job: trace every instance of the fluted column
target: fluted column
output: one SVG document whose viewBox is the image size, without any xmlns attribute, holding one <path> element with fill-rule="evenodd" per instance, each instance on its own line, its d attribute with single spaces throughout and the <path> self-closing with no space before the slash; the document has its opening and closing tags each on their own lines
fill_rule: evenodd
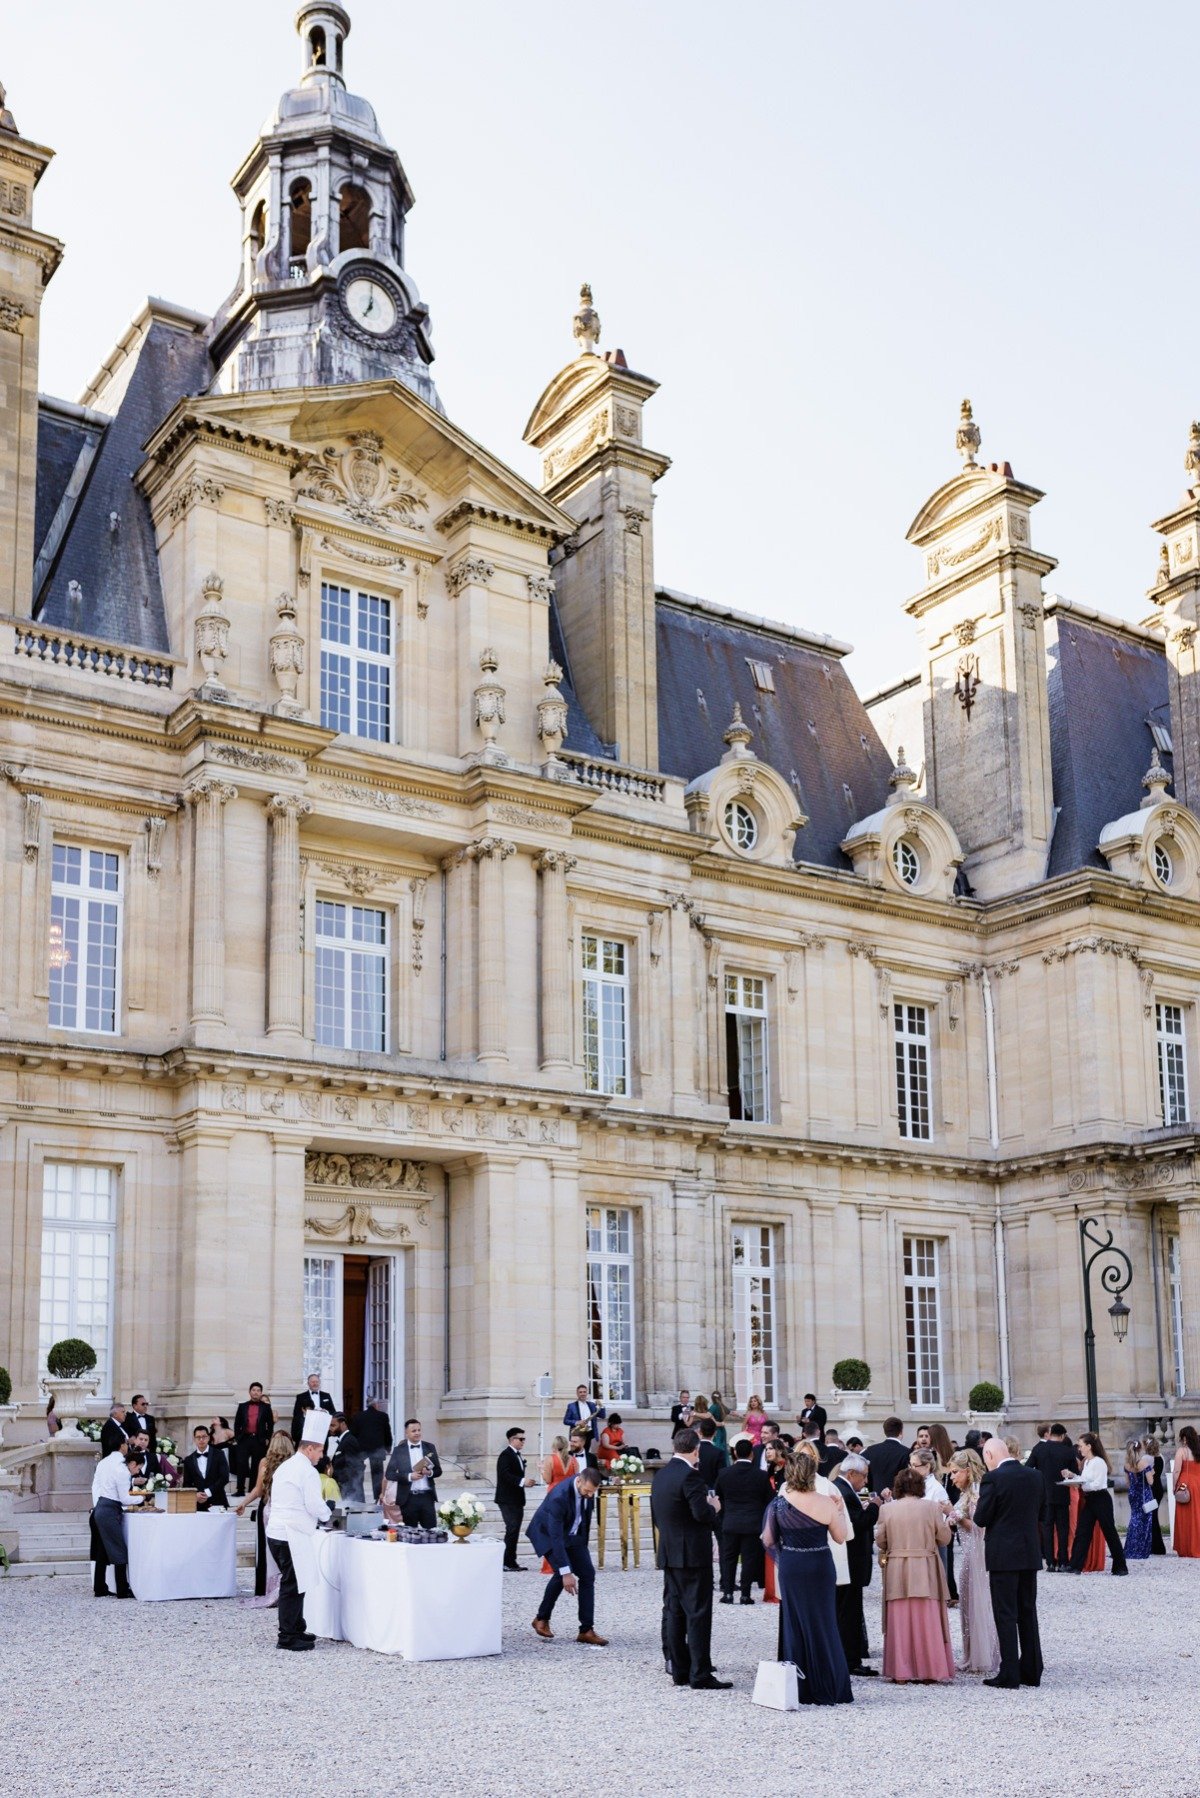
<svg viewBox="0 0 1200 1798">
<path fill-rule="evenodd" d="M 193 865 L 192 1022 L 224 1023 L 225 919 L 224 842 L 223 808 L 238 795 L 235 787 L 219 780 L 205 777 L 196 782 L 183 797 L 195 809 Z"/>
<path fill-rule="evenodd" d="M 1191 1398 L 1200 1393 L 1200 1201 L 1190 1199 L 1179 1204 L 1179 1247 L 1182 1288 L 1183 1346 L 1184 1371 L 1187 1396 Z"/>
<path fill-rule="evenodd" d="M 488 835 L 470 847 L 478 866 L 477 923 L 478 1058 L 482 1062 L 507 1062 L 507 998 L 503 864 L 515 851 L 515 844 Z"/>
<path fill-rule="evenodd" d="M 269 935 L 268 1034 L 301 1032 L 302 1026 L 302 957 L 300 927 L 300 874 L 299 823 L 313 811 L 311 803 L 296 794 L 274 795 L 266 805 L 271 829 L 271 871 Z"/>
<path fill-rule="evenodd" d="M 576 865 L 576 859 L 557 849 L 547 849 L 537 857 L 536 866 L 542 878 L 540 978 L 541 1064 L 543 1069 L 568 1068 L 571 1061 L 572 1037 L 571 976 L 566 878 Z"/>
</svg>

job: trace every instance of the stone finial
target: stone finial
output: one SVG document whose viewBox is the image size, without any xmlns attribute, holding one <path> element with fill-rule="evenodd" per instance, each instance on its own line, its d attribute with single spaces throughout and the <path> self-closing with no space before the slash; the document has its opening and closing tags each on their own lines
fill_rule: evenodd
<svg viewBox="0 0 1200 1798">
<path fill-rule="evenodd" d="M 961 403 L 959 424 L 955 436 L 955 447 L 963 458 L 964 469 L 977 468 L 976 456 L 981 444 L 981 432 L 973 418 L 972 405 L 969 398 L 964 398 Z"/>
<path fill-rule="evenodd" d="M 195 620 L 195 651 L 205 676 L 200 690 L 203 695 L 224 695 L 226 688 L 220 676 L 220 667 L 228 655 L 230 619 L 223 609 L 223 580 L 214 573 L 205 578 L 202 588 L 204 603 Z"/>
<path fill-rule="evenodd" d="M 917 785 L 918 775 L 907 763 L 904 749 L 901 744 L 898 748 L 896 762 L 889 780 L 889 804 L 903 803 Z"/>
<path fill-rule="evenodd" d="M 273 708 L 277 715 L 288 717 L 304 716 L 297 695 L 298 683 L 305 666 L 305 641 L 297 626 L 297 607 L 293 595 L 285 589 L 278 597 L 275 605 L 280 624 L 268 641 L 270 669 L 282 695 Z"/>
<path fill-rule="evenodd" d="M 546 751 L 546 760 L 542 769 L 548 778 L 563 779 L 569 770 L 557 757 L 568 727 L 568 707 L 558 684 L 564 675 L 561 667 L 552 660 L 546 666 L 543 678 L 543 696 L 537 705 L 538 735 Z"/>
<path fill-rule="evenodd" d="M 573 318 L 573 334 L 579 345 L 581 354 L 596 354 L 601 332 L 600 317 L 593 304 L 592 288 L 588 282 L 581 285 L 579 307 Z"/>
<path fill-rule="evenodd" d="M 13 113 L 6 107 L 6 91 L 2 82 L 0 82 L 0 131 L 13 135 L 20 135 Z"/>
<path fill-rule="evenodd" d="M 1166 800 L 1170 777 L 1161 764 L 1157 745 L 1153 748 L 1151 763 L 1141 783 L 1146 790 L 1147 795 L 1141 802 L 1142 809 L 1148 809 Z"/>
<path fill-rule="evenodd" d="M 749 746 L 753 734 L 745 724 L 739 703 L 735 703 L 731 723 L 723 734 L 723 739 L 728 747 L 723 760 L 741 759 L 752 755 Z"/>
<path fill-rule="evenodd" d="M 1168 547 L 1164 542 L 1160 547 L 1155 583 L 1156 587 L 1162 587 L 1169 583 L 1170 577 L 1170 563 Z"/>
<path fill-rule="evenodd" d="M 475 724 L 484 740 L 481 761 L 493 765 L 505 765 L 508 759 L 499 749 L 497 739 L 501 725 L 505 722 L 506 689 L 496 679 L 498 661 L 494 649 L 484 648 L 480 656 L 480 669 L 484 678 L 474 690 L 475 710 Z"/>
<path fill-rule="evenodd" d="M 1189 491 L 1195 492 L 1200 485 L 1200 421 L 1193 421 L 1190 428 L 1189 440 L 1184 460 L 1184 465 L 1188 480 Z"/>
</svg>

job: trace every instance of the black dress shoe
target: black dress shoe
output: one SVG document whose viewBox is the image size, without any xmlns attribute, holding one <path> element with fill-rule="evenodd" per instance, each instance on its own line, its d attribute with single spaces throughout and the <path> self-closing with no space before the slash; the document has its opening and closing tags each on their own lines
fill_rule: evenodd
<svg viewBox="0 0 1200 1798">
<path fill-rule="evenodd" d="M 1000 1689 L 1019 1689 L 1020 1681 L 1009 1681 L 996 1676 L 982 1680 L 982 1684 L 989 1687 Z"/>
<path fill-rule="evenodd" d="M 1039 1687 L 1041 1682 L 1040 1678 L 1036 1679 L 1030 1679 L 1022 1678 L 1020 1682 L 1021 1686 L 1025 1686 L 1035 1688 Z"/>
<path fill-rule="evenodd" d="M 711 1675 L 703 1680 L 692 1683 L 691 1690 L 718 1690 L 732 1689 L 733 1681 L 723 1681 Z"/>
<path fill-rule="evenodd" d="M 740 1602 L 742 1605 L 751 1606 L 756 1602 L 753 1597 L 749 1595 L 742 1595 Z"/>
<path fill-rule="evenodd" d="M 732 1605 L 734 1602 L 734 1598 L 732 1594 L 721 1594 L 719 1602 L 722 1604 Z"/>
<path fill-rule="evenodd" d="M 1112 1571 L 1113 1576 L 1118 1577 L 1128 1576 L 1128 1567 L 1123 1567 L 1121 1568 L 1113 1568 Z"/>
<path fill-rule="evenodd" d="M 314 1642 L 301 1638 L 295 1641 L 281 1642 L 277 1644 L 279 1649 L 292 1652 L 312 1651 L 315 1646 Z"/>
<path fill-rule="evenodd" d="M 879 1677 L 879 1671 L 871 1667 L 862 1665 L 849 1670 L 852 1677 Z"/>
<path fill-rule="evenodd" d="M 514 1563 L 503 1563 L 503 1571 L 513 1571 L 517 1572 L 527 1570 L 523 1565 Z"/>
<path fill-rule="evenodd" d="M 672 1682 L 676 1687 L 687 1688 L 690 1686 L 690 1681 L 685 1678 L 678 1678 L 671 1674 Z"/>
</svg>

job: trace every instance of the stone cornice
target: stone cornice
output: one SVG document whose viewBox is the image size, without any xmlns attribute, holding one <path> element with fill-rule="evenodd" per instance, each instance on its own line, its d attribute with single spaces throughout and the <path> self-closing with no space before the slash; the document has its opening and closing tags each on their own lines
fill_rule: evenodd
<svg viewBox="0 0 1200 1798">
<path fill-rule="evenodd" d="M 439 533 L 449 536 L 466 524 L 479 523 L 488 528 L 526 540 L 533 539 L 552 546 L 572 533 L 557 530 L 542 521 L 505 511 L 468 499 L 463 499 L 454 504 L 435 521 L 435 527 Z"/>
<path fill-rule="evenodd" d="M 220 419 L 201 416 L 185 408 L 176 410 L 150 439 L 146 447 L 146 460 L 133 478 L 148 496 L 152 496 L 170 475 L 193 440 L 202 437 L 255 459 L 275 463 L 292 472 L 303 460 L 303 450 L 285 440 L 233 425 Z"/>
</svg>

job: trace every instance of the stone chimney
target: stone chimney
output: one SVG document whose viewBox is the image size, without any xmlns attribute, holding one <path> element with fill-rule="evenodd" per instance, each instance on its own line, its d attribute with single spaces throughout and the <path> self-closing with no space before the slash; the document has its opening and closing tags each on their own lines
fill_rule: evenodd
<svg viewBox="0 0 1200 1798">
<path fill-rule="evenodd" d="M 552 566 L 557 604 L 576 690 L 596 730 L 623 761 L 650 770 L 658 767 L 656 644 L 652 518 L 654 484 L 669 466 L 669 458 L 642 446 L 642 411 L 658 383 L 629 369 L 620 349 L 599 354 L 600 322 L 587 285 L 572 325 L 582 352 L 548 386 L 536 406 L 523 435 L 542 454 L 542 490 L 577 522 L 578 528 Z"/>
<path fill-rule="evenodd" d="M 1200 626 L 1200 423 L 1193 422 L 1184 461 L 1187 486 L 1179 507 L 1155 523 L 1153 528 L 1164 538 L 1157 582 L 1148 595 L 1156 608 L 1156 623 L 1164 634 L 1169 675 L 1175 795 L 1194 813 L 1200 813 L 1200 667 L 1198 663 L 1197 631 Z"/>
<path fill-rule="evenodd" d="M 968 400 L 963 402 L 956 438 L 963 469 L 931 497 L 909 529 L 908 538 L 924 555 L 924 586 L 905 606 L 920 628 L 924 648 L 923 701 L 927 793 L 931 804 L 952 823 L 964 849 L 964 868 L 976 896 L 986 900 L 1014 892 L 1045 878 L 1054 820 L 1047 690 L 1042 581 L 1057 563 L 1031 548 L 1030 513 L 1043 494 L 1016 480 L 1008 463 L 983 465 L 976 458 L 982 440 Z"/>
<path fill-rule="evenodd" d="M 40 309 L 44 290 L 61 260 L 63 244 L 33 229 L 33 194 L 54 152 L 23 138 L 6 106 L 4 89 L 0 84 L 0 610 L 22 618 L 31 615 L 36 494 Z"/>
</svg>

